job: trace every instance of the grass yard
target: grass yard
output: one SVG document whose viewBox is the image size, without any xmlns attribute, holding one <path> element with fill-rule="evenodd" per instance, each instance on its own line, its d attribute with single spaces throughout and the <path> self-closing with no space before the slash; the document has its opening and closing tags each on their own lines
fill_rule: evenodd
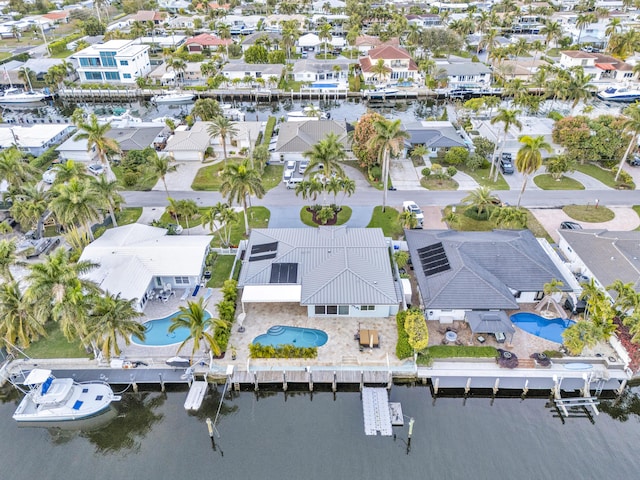
<svg viewBox="0 0 640 480">
<path fill-rule="evenodd" d="M 510 189 L 508 184 L 503 177 L 501 173 L 498 174 L 498 180 L 495 182 L 492 181 L 489 176 L 490 168 L 484 168 L 473 170 L 473 171 L 463 166 L 459 167 L 455 167 L 460 171 L 470 176 L 481 186 L 487 187 L 493 190 L 508 190 Z"/>
<path fill-rule="evenodd" d="M 243 159 L 236 157 L 232 157 L 227 160 L 226 164 L 224 161 L 199 169 L 195 177 L 191 186 L 195 191 L 219 191 L 220 187 L 223 182 L 222 177 L 222 172 L 227 163 L 240 163 Z M 268 177 L 271 182 L 271 177 L 276 175 L 271 170 Z M 263 180 L 267 174 L 267 167 L 263 176 Z M 282 171 L 280 173 L 280 181 L 281 179 Z M 268 190 L 266 184 L 264 189 Z"/>
<path fill-rule="evenodd" d="M 399 221 L 399 212 L 394 208 L 387 206 L 385 211 L 383 213 L 382 206 L 376 206 L 374 209 L 371 220 L 366 228 L 381 228 L 385 236 L 397 239 L 402 237 L 404 233 L 402 226 Z"/>
<path fill-rule="evenodd" d="M 31 358 L 88 358 L 89 356 L 79 341 L 69 342 L 64 336 L 57 323 L 50 321 L 45 327 L 48 335 L 31 344 L 29 348 L 24 351 Z"/>
<path fill-rule="evenodd" d="M 590 223 L 599 223 L 612 220 L 615 216 L 613 211 L 603 206 L 587 205 L 588 206 L 580 205 L 566 205 L 562 210 L 573 219 L 578 221 Z"/>
<path fill-rule="evenodd" d="M 139 173 L 133 172 L 136 183 L 131 185 L 125 181 L 125 175 L 129 172 L 120 165 L 115 165 L 111 164 L 111 169 L 120 183 L 126 190 L 137 191 L 150 191 L 156 184 L 159 177 L 155 176 L 150 176 L 145 172 Z"/>
<path fill-rule="evenodd" d="M 282 180 L 284 165 L 267 165 L 264 170 L 262 177 L 262 182 L 265 192 L 270 190 L 274 188 L 280 184 Z"/>
<path fill-rule="evenodd" d="M 131 224 L 135 223 L 140 217 L 142 213 L 142 207 L 132 207 L 130 208 L 125 208 L 119 211 L 116 211 L 116 220 L 119 226 Z"/>
<path fill-rule="evenodd" d="M 541 174 L 534 177 L 533 181 L 538 187 L 544 190 L 583 190 L 586 188 L 578 181 L 569 177 L 563 176 L 558 180 L 554 179 L 551 174 Z"/>
<path fill-rule="evenodd" d="M 315 227 L 320 226 L 313 221 L 313 216 L 311 212 L 307 211 L 307 206 L 303 206 L 300 212 L 300 218 L 303 223 L 308 226 Z M 342 225 L 348 221 L 351 217 L 352 213 L 352 209 L 347 206 L 342 206 L 340 212 L 338 212 L 338 217 L 337 221 L 335 225 Z"/>
<path fill-rule="evenodd" d="M 235 259 L 235 255 L 218 255 L 211 269 L 211 279 L 207 283 L 207 287 L 217 288 L 221 288 L 225 280 L 229 279 Z"/>
<path fill-rule="evenodd" d="M 257 228 L 267 228 L 270 216 L 269 210 L 265 207 L 251 207 L 247 209 L 250 229 Z M 235 225 L 232 226 L 230 241 L 231 245 L 239 245 L 240 240 L 248 238 L 245 235 L 244 212 L 240 212 L 238 216 L 238 220 Z M 213 241 L 218 247 L 216 240 Z"/>
<path fill-rule="evenodd" d="M 608 170 L 606 170 L 595 164 L 578 164 L 575 170 L 588 175 L 598 180 L 611 188 L 622 188 L 635 189 L 635 185 L 632 181 L 631 185 L 626 185 L 619 181 L 615 181 L 615 174 Z"/>
<path fill-rule="evenodd" d="M 422 177 L 420 181 L 421 186 L 429 190 L 458 190 L 459 184 L 455 180 L 451 178 L 441 179 L 431 176 L 427 177 Z"/>
<path fill-rule="evenodd" d="M 200 225 L 202 215 L 208 211 L 212 207 L 200 207 L 197 214 L 189 219 L 188 225 L 183 216 L 179 216 L 179 224 L 184 228 L 191 228 Z M 164 224 L 169 223 L 176 223 L 176 219 L 165 210 L 160 217 L 159 221 Z"/>
</svg>

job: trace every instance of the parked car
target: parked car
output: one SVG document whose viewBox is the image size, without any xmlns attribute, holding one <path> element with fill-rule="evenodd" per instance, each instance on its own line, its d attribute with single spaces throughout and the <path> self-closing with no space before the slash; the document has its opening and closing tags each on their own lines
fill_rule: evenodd
<svg viewBox="0 0 640 480">
<path fill-rule="evenodd" d="M 309 161 L 303 160 L 305 161 L 301 161 L 299 166 L 298 171 L 300 174 L 304 174 L 309 165 Z"/>
<path fill-rule="evenodd" d="M 513 174 L 515 171 L 513 164 L 510 158 L 504 158 L 504 155 L 500 160 L 500 169 L 503 174 Z"/>
<path fill-rule="evenodd" d="M 295 160 L 289 160 L 285 162 L 285 166 L 284 169 L 285 171 L 288 170 L 294 171 L 295 170 L 296 164 Z"/>
<path fill-rule="evenodd" d="M 53 184 L 55 180 L 57 175 L 57 171 L 52 168 L 50 168 L 44 172 L 42 176 L 42 181 L 45 183 L 49 184 Z"/>
<path fill-rule="evenodd" d="M 640 154 L 634 154 L 633 156 L 629 158 L 628 163 L 632 166 L 640 166 Z"/>
<path fill-rule="evenodd" d="M 95 175 L 100 175 L 105 172 L 104 171 L 104 167 L 102 165 L 96 164 L 92 164 L 87 167 L 88 171 L 91 173 Z"/>
<path fill-rule="evenodd" d="M 283 173 L 283 182 L 286 183 L 291 179 L 294 173 L 294 170 L 289 169 L 285 169 Z"/>
<path fill-rule="evenodd" d="M 574 230 L 578 230 L 583 229 L 581 225 L 575 222 L 569 221 L 564 221 L 566 222 L 561 222 L 560 227 L 562 229 Z"/>
<path fill-rule="evenodd" d="M 424 216 L 423 212 L 420 208 L 415 202 L 411 201 L 404 201 L 403 204 L 403 210 L 413 213 L 415 215 L 417 222 L 416 228 L 423 228 Z"/>
</svg>

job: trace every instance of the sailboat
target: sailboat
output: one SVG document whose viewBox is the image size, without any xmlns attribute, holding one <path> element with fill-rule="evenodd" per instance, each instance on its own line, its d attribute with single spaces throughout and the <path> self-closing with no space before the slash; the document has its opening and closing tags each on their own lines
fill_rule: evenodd
<svg viewBox="0 0 640 480">
<path fill-rule="evenodd" d="M 0 103 L 9 104 L 35 103 L 44 100 L 47 96 L 46 94 L 33 91 L 31 83 L 28 75 L 26 76 L 29 86 L 29 90 L 25 92 L 13 86 L 5 66 L 4 75 L 5 79 L 9 79 L 10 84 L 10 88 L 6 89 L 0 96 Z"/>
</svg>

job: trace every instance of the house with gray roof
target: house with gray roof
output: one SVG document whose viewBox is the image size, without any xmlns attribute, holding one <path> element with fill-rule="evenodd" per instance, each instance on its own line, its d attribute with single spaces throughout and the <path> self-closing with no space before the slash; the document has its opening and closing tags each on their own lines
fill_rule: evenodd
<svg viewBox="0 0 640 480">
<path fill-rule="evenodd" d="M 181 126 L 176 129 L 173 135 L 168 138 L 164 152 L 176 161 L 204 161 L 206 151 L 211 145 L 211 137 L 207 130 L 210 122 L 205 122 L 197 121 L 189 130 Z"/>
<path fill-rule="evenodd" d="M 633 283 L 635 291 L 640 293 L 640 233 L 633 231 L 610 231 L 605 230 L 560 230 L 558 246 L 569 262 L 569 268 L 575 273 L 594 279 L 595 284 L 603 288 L 620 279 L 623 283 Z M 609 293 L 615 295 L 614 291 Z"/>
<path fill-rule="evenodd" d="M 247 77 L 251 77 L 253 79 L 262 78 L 266 81 L 271 77 L 275 77 L 279 80 L 282 75 L 285 66 L 281 64 L 250 64 L 242 62 L 232 62 L 225 64 L 221 71 L 222 75 L 228 80 L 240 79 L 241 80 Z"/>
<path fill-rule="evenodd" d="M 570 291 L 571 287 L 558 266 L 560 259 L 552 259 L 540 243 L 529 230 L 496 230 L 489 232 L 465 232 L 450 230 L 407 230 L 405 233 L 412 263 L 419 289 L 422 307 L 428 320 L 438 320 L 444 323 L 456 320 L 468 320 L 469 312 L 517 310 L 522 303 L 535 303 L 543 298 L 543 286 L 554 278 L 563 282 L 562 291 Z"/>
<path fill-rule="evenodd" d="M 259 31 L 246 36 L 242 41 L 240 45 L 243 53 L 252 46 L 258 44 L 262 44 L 268 51 L 277 50 L 279 49 L 279 45 L 282 39 L 282 35 L 277 32 L 271 32 Z"/>
<path fill-rule="evenodd" d="M 418 121 L 404 124 L 404 128 L 410 137 L 404 141 L 407 149 L 411 149 L 419 145 L 425 146 L 429 151 L 429 158 L 435 158 L 438 156 L 438 152 L 442 151 L 446 152 L 450 148 L 457 147 L 470 148 L 463 137 L 449 121 Z"/>
<path fill-rule="evenodd" d="M 349 60 L 347 59 L 344 61 L 336 59 L 324 61 L 318 60 L 299 60 L 295 62 L 291 74 L 295 81 L 312 82 L 330 80 L 336 82 L 347 83 L 349 67 Z"/>
<path fill-rule="evenodd" d="M 379 228 L 326 227 L 315 228 L 252 229 L 244 255 L 238 285 L 242 290 L 241 303 L 291 303 L 307 307 L 308 317 L 387 317 L 397 313 L 401 300 L 399 282 L 394 281 L 390 259 L 390 244 Z"/>
<path fill-rule="evenodd" d="M 311 149 L 311 147 L 323 139 L 330 133 L 336 134 L 347 152 L 351 152 L 351 143 L 347 134 L 347 125 L 345 121 L 329 120 L 308 120 L 306 121 L 291 121 L 280 124 L 278 138 L 275 149 L 272 153 L 271 160 L 277 162 L 284 162 L 290 160 L 300 161 L 304 159 L 303 153 Z"/>
<path fill-rule="evenodd" d="M 440 64 L 436 65 L 438 69 L 442 69 L 446 74 L 450 88 L 466 88 L 489 87 L 491 83 L 491 69 L 483 63 L 467 61 L 468 62 Z"/>
</svg>

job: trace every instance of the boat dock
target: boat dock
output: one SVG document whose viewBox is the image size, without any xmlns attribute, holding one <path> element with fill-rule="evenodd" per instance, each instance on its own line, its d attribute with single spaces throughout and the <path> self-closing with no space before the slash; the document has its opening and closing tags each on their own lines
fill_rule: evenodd
<svg viewBox="0 0 640 480">
<path fill-rule="evenodd" d="M 362 398 L 365 434 L 369 436 L 375 436 L 379 433 L 383 436 L 392 436 L 392 428 L 391 417 L 388 399 L 388 392 L 383 388 L 373 388 L 367 387 L 362 389 Z"/>
<path fill-rule="evenodd" d="M 184 406 L 185 410 L 195 411 L 199 410 L 201 406 L 208 389 L 209 384 L 206 380 L 197 380 L 193 381 L 190 387 L 189 392 L 185 401 Z"/>
</svg>

